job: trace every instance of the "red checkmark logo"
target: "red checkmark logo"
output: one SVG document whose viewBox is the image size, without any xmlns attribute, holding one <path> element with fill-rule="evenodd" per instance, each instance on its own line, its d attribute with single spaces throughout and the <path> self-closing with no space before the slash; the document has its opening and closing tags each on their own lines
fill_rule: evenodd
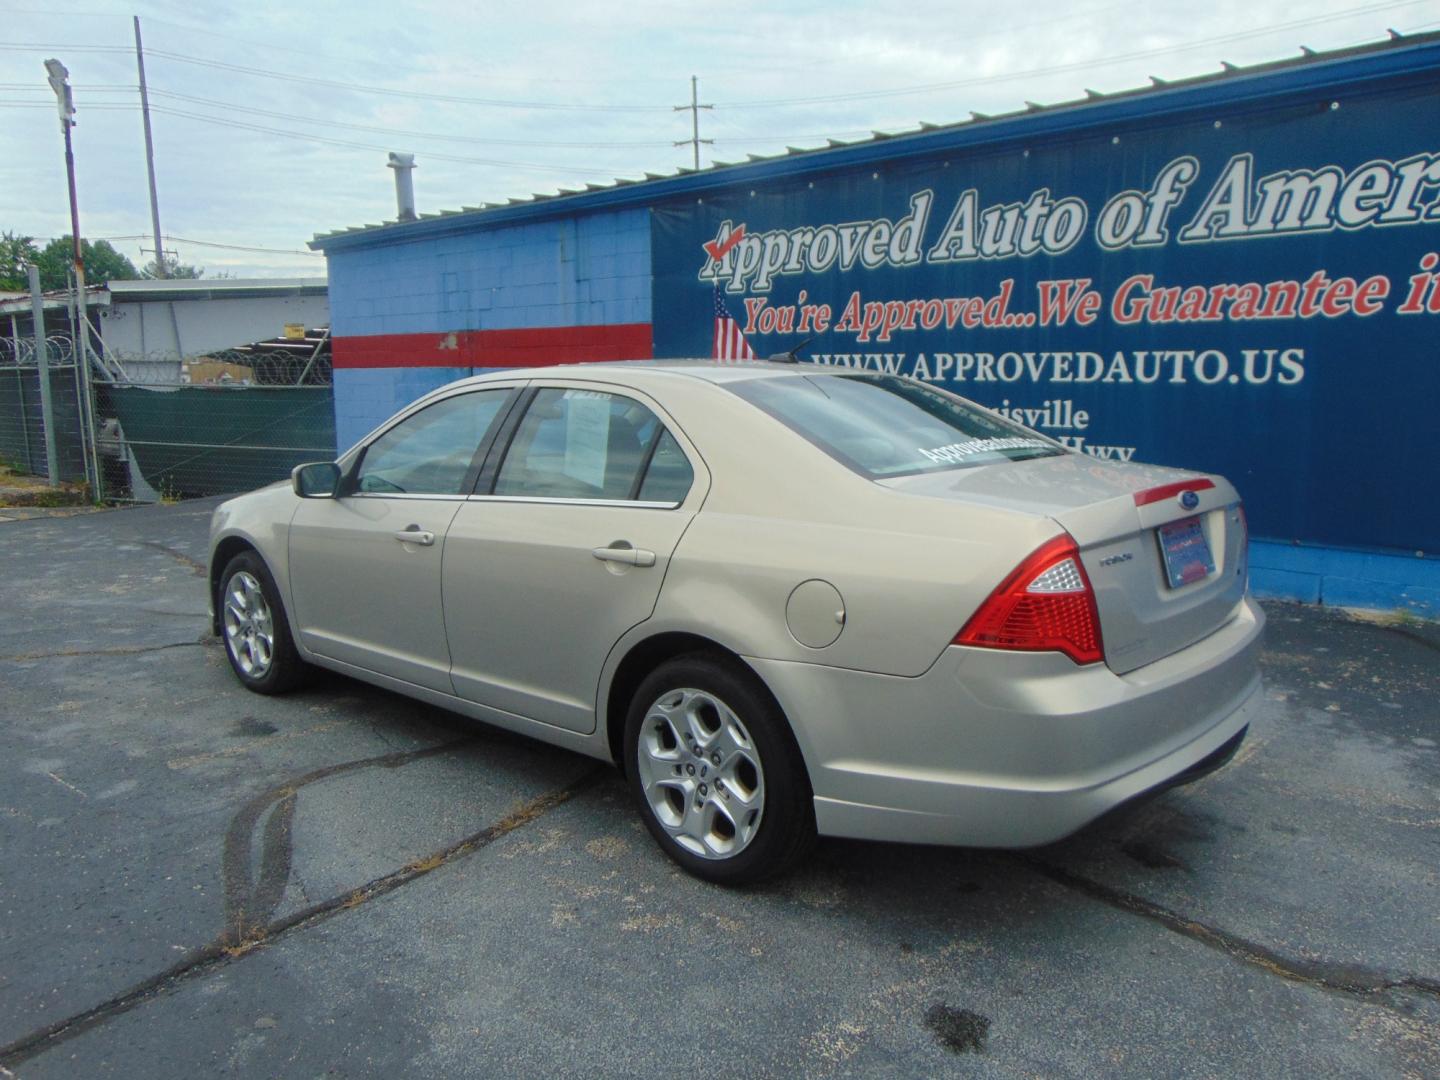
<svg viewBox="0 0 1440 1080">
<path fill-rule="evenodd" d="M 724 256 L 740 242 L 745 236 L 746 226 L 741 223 L 721 244 L 714 241 L 703 242 L 702 246 L 708 255 L 717 263 L 723 260 Z"/>
</svg>

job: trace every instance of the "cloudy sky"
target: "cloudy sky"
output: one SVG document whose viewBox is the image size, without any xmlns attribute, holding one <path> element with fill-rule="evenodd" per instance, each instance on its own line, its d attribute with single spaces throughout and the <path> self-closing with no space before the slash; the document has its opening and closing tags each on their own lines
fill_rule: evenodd
<svg viewBox="0 0 1440 1080">
<path fill-rule="evenodd" d="M 315 233 L 394 217 L 393 187 L 386 150 L 415 151 L 418 207 L 432 211 L 675 169 L 691 161 L 689 111 L 690 77 L 699 76 L 701 111 L 702 163 L 893 130 L 1081 97 L 1086 88 L 1107 92 L 1218 70 L 1221 60 L 1243 65 L 1379 40 L 1392 28 L 1406 33 L 1440 27 L 1440 0 L 1312 0 L 1303 6 L 1276 0 L 997 2 L 749 0 L 705 4 L 652 0 L 483 0 L 479 3 L 257 0 L 242 4 L 85 0 L 55 11 L 21 1 L 0 13 L 0 228 L 45 239 L 69 231 L 61 135 L 42 60 L 57 56 L 72 72 L 78 124 L 74 131 L 83 235 L 109 238 L 139 266 L 150 226 L 131 14 L 140 15 L 150 89 L 162 227 L 181 260 L 238 276 L 324 274 L 324 259 L 300 252 Z"/>
</svg>

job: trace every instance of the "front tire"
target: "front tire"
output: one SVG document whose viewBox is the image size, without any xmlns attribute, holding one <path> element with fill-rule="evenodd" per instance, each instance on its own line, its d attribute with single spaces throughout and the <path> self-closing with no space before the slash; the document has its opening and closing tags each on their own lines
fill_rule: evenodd
<svg viewBox="0 0 1440 1080">
<path fill-rule="evenodd" d="M 738 664 L 709 654 L 691 654 L 665 662 L 643 681 L 632 700 L 624 737 L 625 769 L 630 788 L 646 826 L 663 851 L 689 873 L 709 881 L 733 885 L 757 881 L 789 871 L 809 853 L 816 836 L 812 794 L 801 756 L 783 713 L 758 678 Z"/>
<path fill-rule="evenodd" d="M 306 673 L 306 666 L 296 650 L 277 587 L 262 559 L 253 551 L 245 551 L 235 556 L 225 567 L 217 600 L 226 655 L 234 672 L 244 686 L 254 692 L 267 695 L 283 693 L 297 686 Z"/>
</svg>

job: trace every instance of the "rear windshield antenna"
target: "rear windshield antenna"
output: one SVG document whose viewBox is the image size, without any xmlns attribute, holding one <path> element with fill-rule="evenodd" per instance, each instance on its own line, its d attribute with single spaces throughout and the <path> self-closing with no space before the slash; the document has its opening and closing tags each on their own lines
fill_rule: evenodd
<svg viewBox="0 0 1440 1080">
<path fill-rule="evenodd" d="M 786 352 L 773 354 L 767 358 L 772 362 L 789 363 L 799 363 L 801 359 L 799 353 L 814 340 L 813 336 L 803 340 Z"/>
</svg>

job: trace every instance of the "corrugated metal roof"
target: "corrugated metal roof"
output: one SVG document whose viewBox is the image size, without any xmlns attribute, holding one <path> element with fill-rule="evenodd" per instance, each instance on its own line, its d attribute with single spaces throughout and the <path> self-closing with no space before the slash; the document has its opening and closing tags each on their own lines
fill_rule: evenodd
<svg viewBox="0 0 1440 1080">
<path fill-rule="evenodd" d="M 29 293 L 0 293 L 0 316 L 29 316 L 32 312 L 32 301 Z M 47 290 L 42 293 L 43 309 L 48 312 L 69 310 L 72 294 L 70 289 Z M 104 285 L 86 285 L 86 308 L 109 305 L 109 294 Z"/>
<path fill-rule="evenodd" d="M 1419 49 L 1440 43 L 1440 31 L 1405 36 L 1392 31 L 1389 40 L 1320 53 L 1302 47 L 1300 56 L 1243 67 L 1224 62 L 1219 72 L 1170 82 L 1151 75 L 1151 85 L 1107 94 L 1087 89 L 1083 98 L 1047 105 L 1027 101 L 1024 108 L 995 116 L 972 112 L 968 120 L 942 125 L 921 121 L 916 128 L 893 132 L 873 132 L 869 138 L 851 141 L 827 140 L 827 146 L 812 148 L 788 147 L 777 155 L 748 155 L 745 162 L 714 161 L 710 167 L 699 170 L 683 166 L 666 176 L 647 172 L 642 179 L 618 178 L 609 184 L 586 183 L 583 188 L 559 189 L 555 194 L 537 193 L 527 198 L 420 214 L 417 221 L 372 223 L 317 234 L 308 246 L 319 250 L 401 240 L 431 234 L 442 219 L 447 227 L 483 227 L 511 220 L 662 199 L 678 194 L 737 183 L 753 173 L 758 180 L 767 166 L 792 164 L 812 171 L 854 165 L 853 154 L 884 143 L 884 153 L 898 153 L 902 144 L 912 153 L 946 149 L 957 134 L 978 136 L 973 142 L 1022 136 L 1020 132 L 1008 131 L 1021 123 L 1083 112 L 1095 124 L 1136 118 L 1132 115 L 1109 117 L 1104 113 L 1122 103 L 1134 103 L 1141 107 L 1126 112 L 1143 115 L 1169 111 L 1158 107 L 1161 97 L 1172 98 L 1291 72 L 1330 67 L 1342 62 Z M 1420 66 L 1433 66 L 1439 61 L 1431 59 Z"/>
<path fill-rule="evenodd" d="M 218 298 L 261 298 L 292 295 L 325 295 L 328 291 L 328 280 L 324 277 L 289 278 L 143 279 L 110 281 L 107 286 L 115 302 L 138 302 L 155 300 L 172 301 L 204 300 Z"/>
<path fill-rule="evenodd" d="M 107 306 L 113 303 L 137 303 L 151 301 L 190 301 L 220 298 L 245 299 L 291 296 L 324 296 L 328 294 L 328 279 L 323 277 L 299 278 L 229 279 L 148 279 L 118 280 L 87 286 L 87 307 Z M 31 299 L 28 293 L 0 293 L 0 315 L 25 315 L 31 311 Z M 70 302 L 71 290 L 61 289 L 44 292 L 44 306 L 47 311 L 67 309 Z"/>
</svg>

